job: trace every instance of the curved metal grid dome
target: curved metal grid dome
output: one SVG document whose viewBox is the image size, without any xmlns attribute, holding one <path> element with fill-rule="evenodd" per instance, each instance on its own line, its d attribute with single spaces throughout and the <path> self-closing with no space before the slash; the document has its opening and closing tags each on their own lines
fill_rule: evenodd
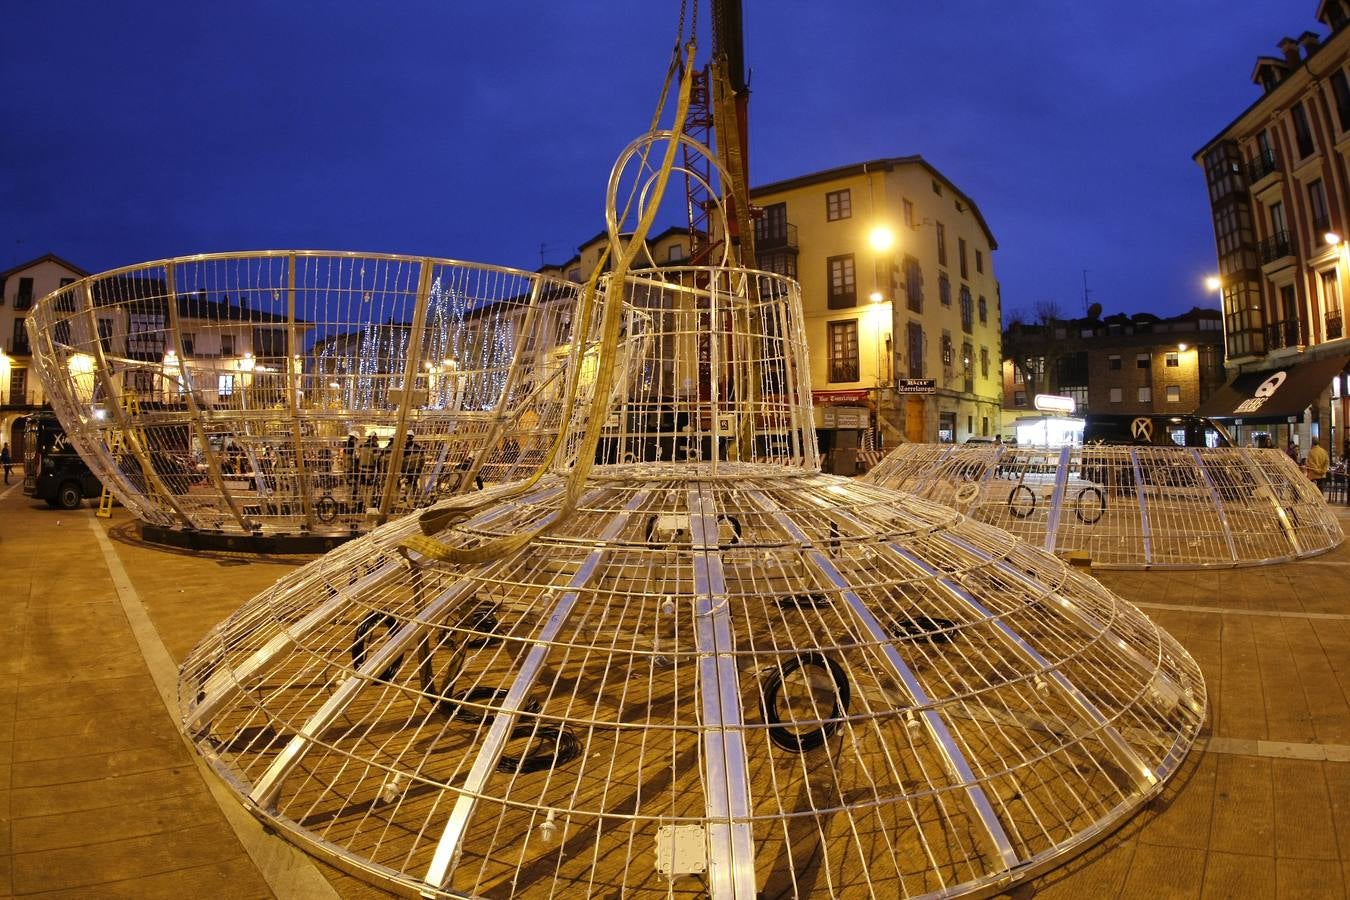
<svg viewBox="0 0 1350 900">
<path fill-rule="evenodd" d="M 1055 863 L 1123 821 L 1176 771 L 1204 719 L 1205 689 L 1197 666 L 1179 645 L 1138 611 L 1046 553 L 943 507 L 869 484 L 818 474 L 796 285 L 775 275 L 691 269 L 666 282 L 660 274 L 626 278 L 625 298 L 652 323 L 647 355 L 601 437 L 599 455 L 631 460 L 597 467 L 583 483 L 550 473 L 526 487 L 505 484 L 392 523 L 292 573 L 214 629 L 181 666 L 180 702 L 185 732 L 250 809 L 292 839 L 374 881 L 431 896 L 641 896 L 703 891 L 713 897 L 947 895 L 1004 885 Z M 535 539 L 503 555 L 478 554 L 523 533 Z"/>
<path fill-rule="evenodd" d="M 1322 495 L 1292 460 L 1278 450 L 1239 448 L 1171 448 L 1093 445 L 1052 450 L 984 445 L 902 444 L 880 461 L 863 480 L 946 504 L 1054 553 L 1086 553 L 1096 566 L 1119 568 L 1232 566 L 1268 564 L 1316 555 L 1337 547 L 1345 535 Z"/>
<path fill-rule="evenodd" d="M 122 503 L 147 523 L 175 529 L 233 534 L 345 534 L 476 485 L 510 480 L 539 466 L 564 424 L 566 384 L 584 349 L 572 340 L 581 285 L 512 269 L 442 259 L 312 251 L 265 251 L 185 257 L 129 267 L 81 279 L 37 303 L 29 320 L 35 361 L 52 404 L 79 452 Z M 581 378 L 578 392 L 583 402 L 595 379 Z"/>
</svg>

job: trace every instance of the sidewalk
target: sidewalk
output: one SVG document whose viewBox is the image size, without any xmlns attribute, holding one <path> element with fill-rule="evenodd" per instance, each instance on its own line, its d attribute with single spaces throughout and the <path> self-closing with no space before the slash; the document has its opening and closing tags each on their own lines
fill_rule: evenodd
<svg viewBox="0 0 1350 900">
<path fill-rule="evenodd" d="M 47 509 L 14 491 L 0 495 L 0 630 L 9 648 L 0 665 L 0 896 L 284 898 L 388 896 L 269 837 L 204 771 L 179 736 L 165 699 L 172 701 L 177 663 L 207 629 L 301 560 L 168 551 L 140 544 L 130 514 L 118 507 L 111 522 L 94 518 L 92 507 L 74 513 Z M 1205 670 L 1210 698 L 1209 744 L 1191 756 L 1164 796 L 1086 855 L 1013 893 L 1019 898 L 1154 897 L 1343 898 L 1350 873 L 1350 547 L 1323 557 L 1278 567 L 1175 573 L 1097 572 L 1106 586 L 1138 604 L 1187 646 Z M 1350 511 L 1337 507 L 1348 530 Z"/>
</svg>

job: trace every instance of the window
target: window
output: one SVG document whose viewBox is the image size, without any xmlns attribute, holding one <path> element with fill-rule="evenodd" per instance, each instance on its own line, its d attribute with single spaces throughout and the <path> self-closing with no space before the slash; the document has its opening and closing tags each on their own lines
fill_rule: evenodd
<svg viewBox="0 0 1350 900">
<path fill-rule="evenodd" d="M 827 258 L 827 267 L 829 275 L 828 296 L 828 308 L 833 309 L 850 308 L 856 306 L 856 284 L 853 254 L 849 254 Z"/>
<path fill-rule="evenodd" d="M 1314 231 L 1319 233 L 1329 231 L 1330 224 L 1324 187 L 1322 180 L 1318 178 L 1307 185 L 1310 212 L 1312 217 Z M 1318 234 L 1319 242 L 1322 235 Z"/>
<path fill-rule="evenodd" d="M 973 321 L 973 304 L 969 288 L 962 284 L 959 295 L 960 299 L 960 309 L 962 328 L 963 332 L 970 333 L 972 329 Z"/>
<path fill-rule="evenodd" d="M 97 325 L 99 340 L 104 353 L 111 353 L 114 323 L 112 319 L 106 318 L 98 318 Z"/>
<path fill-rule="evenodd" d="M 1027 397 L 1025 391 L 1014 391 L 1014 406 L 1020 408 L 1025 408 L 1027 405 Z"/>
<path fill-rule="evenodd" d="M 671 245 L 668 251 L 667 261 L 676 261 L 683 260 L 686 256 L 684 245 L 678 242 Z"/>
<path fill-rule="evenodd" d="M 18 281 L 19 285 L 17 291 L 14 302 L 14 309 L 21 310 L 31 308 L 33 301 L 33 287 L 34 279 L 31 277 L 21 277 Z"/>
<path fill-rule="evenodd" d="M 980 359 L 981 377 L 987 379 L 989 376 L 989 355 L 987 347 L 981 347 L 980 354 Z"/>
<path fill-rule="evenodd" d="M 53 333 L 53 339 L 56 344 L 66 347 L 70 347 L 71 323 L 69 319 L 62 319 L 54 322 Z"/>
<path fill-rule="evenodd" d="M 233 395 L 234 391 L 234 376 L 231 374 L 221 374 L 218 378 L 218 384 L 217 391 L 219 396 L 224 397 Z"/>
<path fill-rule="evenodd" d="M 192 356 L 194 353 L 195 339 L 195 333 L 183 332 L 182 337 L 183 349 L 185 356 Z"/>
<path fill-rule="evenodd" d="M 567 280 L 578 284 L 581 280 L 581 272 L 580 267 L 575 267 L 567 271 Z"/>
<path fill-rule="evenodd" d="M 1112 387 L 1109 392 L 1109 401 L 1112 403 L 1122 403 L 1122 389 L 1118 387 Z"/>
<path fill-rule="evenodd" d="M 1170 351 L 1165 354 L 1165 367 L 1171 368 L 1174 367 L 1179 367 L 1179 353 L 1175 351 Z"/>
<path fill-rule="evenodd" d="M 964 381 L 964 390 L 967 392 L 974 392 L 974 353 L 972 345 L 968 342 L 962 344 L 961 353 L 961 362 Z"/>
<path fill-rule="evenodd" d="M 10 369 L 9 403 L 13 405 L 27 405 L 26 388 L 26 368 L 14 366 Z"/>
<path fill-rule="evenodd" d="M 977 273 L 984 273 L 983 252 L 979 249 L 974 250 L 975 266 Z"/>
<path fill-rule="evenodd" d="M 908 309 L 915 312 L 922 312 L 923 304 L 922 286 L 923 282 L 922 271 L 917 259 L 907 255 L 904 259 L 903 265 Z"/>
<path fill-rule="evenodd" d="M 950 281 L 945 273 L 939 273 L 939 296 L 941 305 L 947 307 L 951 307 L 951 294 Z"/>
<path fill-rule="evenodd" d="M 1147 353 L 1140 353 L 1136 355 L 1136 367 L 1139 369 L 1151 369 L 1151 356 Z"/>
<path fill-rule="evenodd" d="M 157 355 L 162 355 L 164 344 L 164 320 L 159 314 L 131 313 L 129 317 L 128 340 L 128 348 L 131 353 L 151 353 Z"/>
<path fill-rule="evenodd" d="M 1350 130 L 1350 87 L 1343 69 L 1338 69 L 1330 78 L 1335 99 L 1340 127 L 1342 131 Z"/>
<path fill-rule="evenodd" d="M 982 421 L 981 436 L 987 436 L 990 434 L 989 427 L 989 418 L 987 416 L 982 417 Z"/>
<path fill-rule="evenodd" d="M 76 297 L 74 291 L 63 291 L 57 297 L 55 303 L 55 307 L 57 311 L 66 312 L 74 312 L 76 308 Z M 69 287 L 76 280 L 72 278 L 61 278 L 59 282 L 59 288 L 63 289 Z"/>
<path fill-rule="evenodd" d="M 967 245 L 966 240 L 962 238 L 958 238 L 958 251 L 960 275 L 962 279 L 968 279 L 969 277 L 967 258 Z"/>
<path fill-rule="evenodd" d="M 230 334 L 222 334 L 220 338 L 220 352 L 221 356 L 232 356 L 235 354 L 234 339 L 234 335 Z"/>
<path fill-rule="evenodd" d="M 787 236 L 788 232 L 785 201 L 765 206 L 761 217 L 754 220 L 757 247 L 769 248 L 782 246 L 787 243 Z"/>
<path fill-rule="evenodd" d="M 907 326 L 908 362 L 908 372 L 910 378 L 922 378 L 924 374 L 923 358 L 924 354 L 924 337 L 922 327 L 919 323 L 910 322 Z"/>
<path fill-rule="evenodd" d="M 1138 401 L 1142 403 L 1151 402 L 1151 386 L 1140 386 L 1137 390 Z"/>
<path fill-rule="evenodd" d="M 981 295 L 978 300 L 978 311 L 979 321 L 982 325 L 987 324 L 987 302 L 985 297 Z"/>
<path fill-rule="evenodd" d="M 1181 398 L 1181 391 L 1179 385 L 1168 385 L 1166 388 L 1166 398 L 1167 402 L 1179 402 Z"/>
<path fill-rule="evenodd" d="M 974 430 L 974 419 L 973 415 L 967 415 L 967 430 L 968 434 L 973 434 Z"/>
<path fill-rule="evenodd" d="M 1080 412 L 1086 409 L 1088 405 L 1088 387 L 1084 385 L 1082 386 L 1064 387 L 1060 389 L 1060 393 L 1073 399 L 1075 403 L 1075 410 Z"/>
<path fill-rule="evenodd" d="M 1278 236 L 1284 235 L 1287 231 L 1287 224 L 1284 209 L 1283 202 L 1278 201 L 1273 203 L 1269 206 L 1269 210 L 1272 232 L 1273 235 Z"/>
<path fill-rule="evenodd" d="M 851 217 L 851 195 L 848 189 L 826 193 L 827 215 L 827 221 L 835 221 Z"/>
<path fill-rule="evenodd" d="M 937 252 L 939 265 L 946 266 L 947 262 L 945 234 L 945 226 L 940 222 L 936 222 L 936 229 Z"/>
<path fill-rule="evenodd" d="M 932 191 L 936 195 L 941 196 L 942 192 L 942 187 L 940 183 L 934 178 L 931 182 Z"/>
<path fill-rule="evenodd" d="M 941 347 L 941 354 L 942 364 L 945 370 L 949 370 L 953 367 L 954 351 L 954 346 L 950 334 L 944 331 L 942 336 Z"/>
<path fill-rule="evenodd" d="M 906 226 L 913 229 L 916 225 L 913 203 L 907 199 L 902 199 L 903 209 L 903 219 Z"/>
<path fill-rule="evenodd" d="M 1303 103 L 1299 102 L 1292 107 L 1290 111 L 1294 127 L 1297 148 L 1300 159 L 1306 158 L 1314 152 L 1314 145 L 1305 107 Z"/>
<path fill-rule="evenodd" d="M 855 382 L 859 380 L 858 339 L 858 328 L 856 319 L 829 323 L 829 344 L 830 348 L 829 371 L 829 382 Z"/>
</svg>

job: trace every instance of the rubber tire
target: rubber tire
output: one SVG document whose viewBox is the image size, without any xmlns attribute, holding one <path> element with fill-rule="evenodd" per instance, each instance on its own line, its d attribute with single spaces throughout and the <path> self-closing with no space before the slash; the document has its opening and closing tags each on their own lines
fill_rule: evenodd
<svg viewBox="0 0 1350 900">
<path fill-rule="evenodd" d="M 1035 493 L 1032 489 L 1024 484 L 1019 484 L 1010 491 L 1007 503 L 1008 509 L 1011 515 L 1018 519 L 1024 519 L 1028 517 L 1035 511 L 1037 503 Z M 1030 507 L 1024 512 L 1019 512 L 1018 508 L 1015 504 L 1021 491 L 1025 491 L 1030 499 Z"/>
<path fill-rule="evenodd" d="M 1075 514 L 1080 522 L 1090 525 L 1097 523 L 1105 513 L 1106 505 L 1105 496 L 1101 489 L 1094 486 L 1088 486 L 1079 490 L 1076 496 L 1075 509 Z M 1089 518 L 1084 515 L 1084 496 L 1090 493 L 1095 494 L 1097 499 L 1096 517 Z"/>
<path fill-rule="evenodd" d="M 83 502 L 83 495 L 78 482 L 68 481 L 61 484 L 57 496 L 57 504 L 61 509 L 72 510 L 79 509 Z"/>
</svg>

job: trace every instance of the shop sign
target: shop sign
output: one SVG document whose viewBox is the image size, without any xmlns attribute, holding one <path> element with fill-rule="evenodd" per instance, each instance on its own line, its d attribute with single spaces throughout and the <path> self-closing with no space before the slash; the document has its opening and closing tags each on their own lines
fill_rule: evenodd
<svg viewBox="0 0 1350 900">
<path fill-rule="evenodd" d="M 897 386 L 897 392 L 901 394 L 930 394 L 935 393 L 935 379 L 929 378 L 906 378 L 904 379 L 899 379 Z"/>
</svg>

